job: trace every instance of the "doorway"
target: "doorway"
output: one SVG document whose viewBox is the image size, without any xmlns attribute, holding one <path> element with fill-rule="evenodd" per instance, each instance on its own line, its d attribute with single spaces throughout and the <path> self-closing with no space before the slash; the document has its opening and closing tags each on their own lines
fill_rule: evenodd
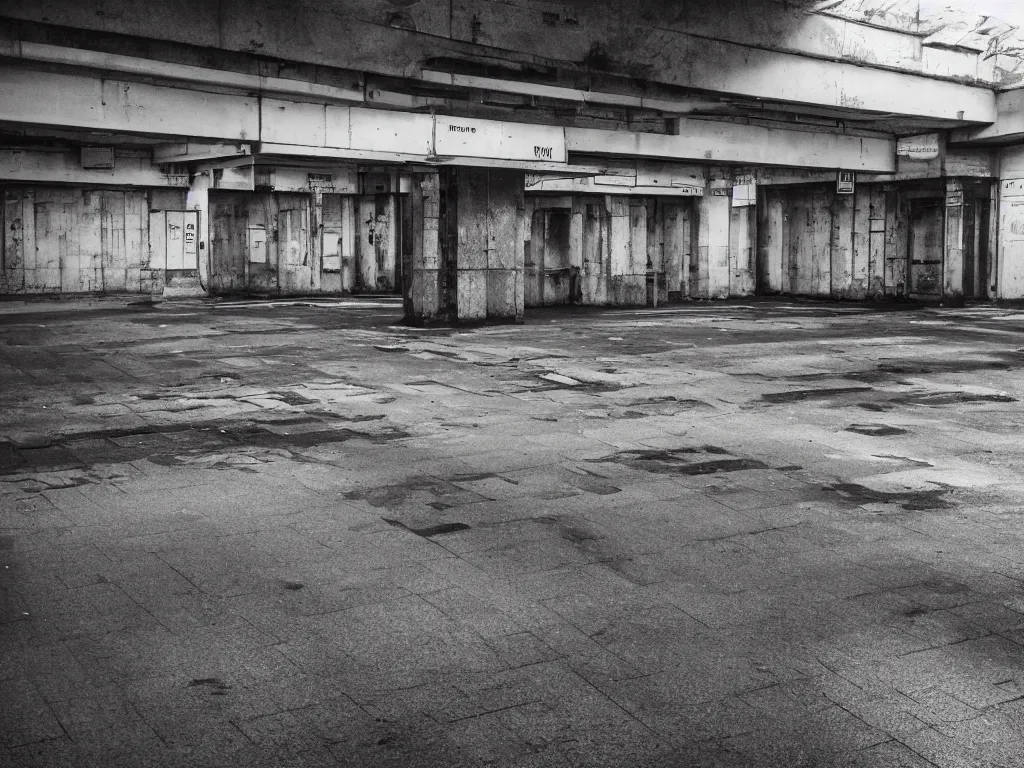
<svg viewBox="0 0 1024 768">
<path fill-rule="evenodd" d="M 534 211 L 531 226 L 530 248 L 527 269 L 527 280 L 526 303 L 530 306 L 544 306 L 566 304 L 579 300 L 581 285 L 579 270 L 573 270 L 571 248 L 572 208 L 539 208 Z"/>
<path fill-rule="evenodd" d="M 944 217 L 945 212 L 944 200 L 940 198 L 918 198 L 910 201 L 910 211 L 908 253 L 910 272 L 909 291 L 910 297 L 927 298 L 941 297 L 943 286 Z"/>
<path fill-rule="evenodd" d="M 965 299 L 977 299 L 986 298 L 988 294 L 989 264 L 989 234 L 990 204 L 989 200 L 980 198 L 966 201 L 964 208 L 964 259 L 963 290 Z"/>
</svg>

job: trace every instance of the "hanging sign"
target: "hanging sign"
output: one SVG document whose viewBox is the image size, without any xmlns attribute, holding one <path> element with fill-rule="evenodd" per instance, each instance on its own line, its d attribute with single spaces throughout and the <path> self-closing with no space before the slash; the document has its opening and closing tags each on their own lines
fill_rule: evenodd
<svg viewBox="0 0 1024 768">
<path fill-rule="evenodd" d="M 851 171 L 839 171 L 837 179 L 837 194 L 853 194 L 855 190 L 855 172 Z"/>
</svg>

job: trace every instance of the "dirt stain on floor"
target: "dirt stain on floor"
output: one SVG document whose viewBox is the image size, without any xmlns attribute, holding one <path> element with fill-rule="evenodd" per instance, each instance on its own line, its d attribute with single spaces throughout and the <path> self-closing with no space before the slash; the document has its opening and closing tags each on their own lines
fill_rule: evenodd
<svg viewBox="0 0 1024 768">
<path fill-rule="evenodd" d="M 243 449 L 303 449 L 360 438 L 378 444 L 408 437 L 410 433 L 396 427 L 381 425 L 366 430 L 342 425 L 380 420 L 376 417 L 329 422 L 307 416 L 273 422 L 202 422 L 185 425 L 152 426 L 123 430 L 92 431 L 24 444 L 6 443 L 2 452 L 11 460 L 0 463 L 0 476 L 87 469 L 100 464 L 122 463 L 145 459 L 168 466 L 191 462 L 200 454 Z M 279 427 L 305 425 L 322 423 L 324 428 L 309 431 L 287 432 Z"/>
<path fill-rule="evenodd" d="M 907 434 L 907 430 L 900 428 L 887 425 L 875 424 L 852 424 L 843 431 L 846 431 L 870 436 L 883 437 Z"/>
<path fill-rule="evenodd" d="M 772 404 L 782 404 L 810 400 L 827 399 L 848 394 L 872 391 L 873 387 L 859 386 L 853 387 L 838 387 L 800 390 L 763 394 L 761 398 L 764 402 Z"/>
<path fill-rule="evenodd" d="M 942 392 L 930 392 L 905 395 L 893 399 L 892 401 L 910 405 L 940 406 L 945 405 L 956 405 L 974 403 L 1008 403 L 1018 401 L 1014 397 L 1001 393 L 976 393 L 960 391 L 946 391 Z"/>
<path fill-rule="evenodd" d="M 705 446 L 698 448 L 687 448 L 668 450 L 624 451 L 614 455 L 611 460 L 629 467 L 657 474 L 702 475 L 731 472 L 754 469 L 768 469 L 767 465 L 760 461 L 732 456 L 727 450 L 713 446 Z M 608 461 L 607 456 L 600 461 Z"/>
<path fill-rule="evenodd" d="M 423 538 L 431 538 L 467 530 L 472 527 L 468 524 L 456 522 L 441 523 L 430 526 L 413 528 L 397 520 L 386 518 L 380 518 L 386 523 L 391 526 L 403 529 Z"/>
<path fill-rule="evenodd" d="M 912 511 L 938 510 L 950 508 L 952 504 L 948 497 L 952 489 L 946 487 L 924 490 L 892 491 L 878 491 L 859 484 L 851 483 L 839 483 L 826 488 L 858 506 L 872 503 L 899 505 L 903 510 Z"/>
</svg>

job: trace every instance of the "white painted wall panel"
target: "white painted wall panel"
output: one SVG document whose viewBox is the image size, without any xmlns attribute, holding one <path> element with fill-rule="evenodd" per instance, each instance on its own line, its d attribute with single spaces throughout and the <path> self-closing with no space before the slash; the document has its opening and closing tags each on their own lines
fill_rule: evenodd
<svg viewBox="0 0 1024 768">
<path fill-rule="evenodd" d="M 427 115 L 357 109 L 351 109 L 351 149 L 423 155 L 430 155 L 433 143 L 433 116 Z"/>
<path fill-rule="evenodd" d="M 326 129 L 325 142 L 326 146 L 347 149 L 351 149 L 351 108 L 328 105 L 325 112 Z"/>
<path fill-rule="evenodd" d="M 303 103 L 263 98 L 261 105 L 261 130 L 260 139 L 265 142 L 321 147 L 326 145 L 326 108 L 324 104 Z"/>
</svg>

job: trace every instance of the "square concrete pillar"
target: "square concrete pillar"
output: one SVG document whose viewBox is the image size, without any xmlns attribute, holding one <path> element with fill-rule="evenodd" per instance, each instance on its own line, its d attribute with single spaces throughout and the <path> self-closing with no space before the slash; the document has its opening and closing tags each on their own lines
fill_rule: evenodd
<svg viewBox="0 0 1024 768">
<path fill-rule="evenodd" d="M 756 204 L 743 204 L 747 201 L 733 199 L 731 206 L 729 228 L 729 295 L 735 297 L 749 296 L 754 294 L 756 286 L 756 249 L 757 223 Z"/>
<path fill-rule="evenodd" d="M 698 278 L 696 298 L 728 298 L 730 290 L 730 246 L 731 200 L 731 177 L 726 174 L 713 174 L 704 196 L 700 198 L 698 233 Z"/>
<path fill-rule="evenodd" d="M 1000 170 L 997 262 L 995 266 L 995 297 L 1001 299 L 1024 299 L 1024 146 L 1016 146 L 1003 149 L 1000 154 Z"/>
<path fill-rule="evenodd" d="M 442 318 L 444 306 L 440 281 L 440 180 L 437 172 L 414 174 L 411 183 L 410 200 L 411 210 L 413 249 L 410 274 L 406 275 L 404 289 L 406 320 L 415 323 L 430 322 Z"/>
<path fill-rule="evenodd" d="M 406 320 L 413 323 L 440 321 L 456 322 L 521 321 L 524 313 L 523 271 L 524 267 L 524 173 L 516 170 L 494 169 L 450 168 L 429 174 L 418 174 L 419 184 L 414 183 L 412 214 L 414 237 L 413 276 L 407 284 Z"/>
<path fill-rule="evenodd" d="M 964 213 L 965 195 L 963 183 L 958 179 L 946 179 L 946 201 L 944 222 L 945 228 L 943 264 L 943 297 L 949 299 L 963 299 L 964 244 L 965 230 Z"/>
</svg>

